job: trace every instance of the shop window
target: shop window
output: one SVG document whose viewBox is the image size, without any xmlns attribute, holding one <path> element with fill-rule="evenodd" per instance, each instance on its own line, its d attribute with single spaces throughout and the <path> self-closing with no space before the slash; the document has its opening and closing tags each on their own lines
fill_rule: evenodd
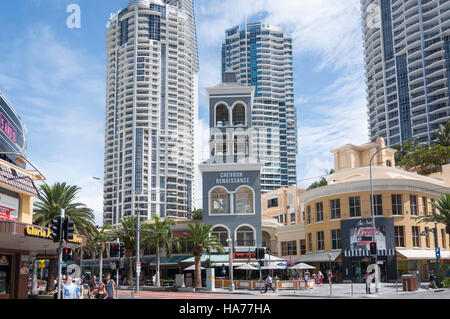
<svg viewBox="0 0 450 319">
<path fill-rule="evenodd" d="M 248 187 L 240 187 L 236 194 L 236 213 L 239 214 L 253 214 L 254 212 L 254 204 L 253 206 L 254 199 L 254 195 L 252 190 Z"/>
<path fill-rule="evenodd" d="M 212 230 L 211 235 L 217 237 L 222 246 L 226 247 L 228 244 L 227 240 L 229 237 L 228 231 L 226 228 L 222 227 L 217 227 Z"/>
<path fill-rule="evenodd" d="M 0 295 L 6 295 L 11 294 L 11 288 L 12 270 L 11 272 L 12 266 L 12 256 L 8 255 L 0 255 Z"/>
<path fill-rule="evenodd" d="M 403 214 L 402 195 L 396 194 L 394 194 L 391 196 L 392 200 L 392 214 L 395 215 L 403 215 Z"/>
<path fill-rule="evenodd" d="M 404 226 L 394 226 L 395 244 L 396 247 L 405 247 L 404 228 Z"/>
<path fill-rule="evenodd" d="M 255 244 L 254 232 L 253 229 L 247 226 L 241 226 L 237 231 L 237 246 L 254 246 Z"/>
<path fill-rule="evenodd" d="M 216 111 L 216 127 L 219 127 L 228 126 L 229 122 L 229 113 L 227 105 L 221 104 L 217 106 Z"/>
<path fill-rule="evenodd" d="M 241 104 L 237 104 L 233 109 L 233 126 L 244 125 L 245 125 L 246 117 L 245 110 L 245 106 Z"/>
<path fill-rule="evenodd" d="M 226 191 L 224 189 L 220 188 L 216 188 L 211 192 L 210 199 L 210 214 L 228 214 L 228 195 Z"/>
</svg>

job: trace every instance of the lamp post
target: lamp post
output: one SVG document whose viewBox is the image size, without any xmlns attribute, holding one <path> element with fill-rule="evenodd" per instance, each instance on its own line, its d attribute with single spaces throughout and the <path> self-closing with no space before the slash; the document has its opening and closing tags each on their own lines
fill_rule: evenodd
<svg viewBox="0 0 450 319">
<path fill-rule="evenodd" d="M 330 275 L 332 275 L 331 262 L 331 258 L 332 254 L 330 253 L 326 254 L 328 255 L 329 261 L 329 269 Z M 330 292 L 330 296 L 332 296 L 332 279 L 329 275 L 328 278 L 329 278 Z"/>
<path fill-rule="evenodd" d="M 383 150 L 390 148 L 389 146 L 378 149 L 371 157 L 369 168 L 370 168 L 370 189 L 371 195 L 370 200 L 371 206 L 370 204 L 371 209 L 372 221 L 372 241 L 376 243 L 375 234 L 376 229 L 375 222 L 374 201 L 373 181 L 372 168 L 372 164 L 373 160 L 378 153 Z M 378 276 L 375 276 L 376 286 L 376 293 L 379 293 L 379 289 Z M 378 267 L 378 262 L 377 258 L 378 252 L 376 252 L 374 257 L 375 261 L 375 267 Z"/>
<path fill-rule="evenodd" d="M 440 264 L 439 266 L 440 260 L 440 253 L 438 254 L 439 247 L 438 244 L 438 231 L 437 224 L 439 224 L 435 221 L 434 220 L 435 226 L 435 228 L 433 229 L 429 229 L 421 233 L 421 236 L 428 236 L 427 233 L 428 232 L 433 232 L 434 236 L 435 245 L 436 257 L 436 278 L 437 284 L 436 282 L 437 287 L 440 287 Z"/>
<path fill-rule="evenodd" d="M 230 283 L 230 291 L 234 291 L 235 289 L 234 285 L 233 266 L 233 242 L 232 238 L 228 238 L 227 241 L 227 242 L 229 245 L 229 265 Z"/>
</svg>

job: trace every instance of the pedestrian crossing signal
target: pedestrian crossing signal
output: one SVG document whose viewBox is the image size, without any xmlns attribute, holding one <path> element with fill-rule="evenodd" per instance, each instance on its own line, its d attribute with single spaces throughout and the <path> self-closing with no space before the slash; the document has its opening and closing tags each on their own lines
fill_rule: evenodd
<svg viewBox="0 0 450 319">
<path fill-rule="evenodd" d="M 372 256 L 378 255 L 377 254 L 377 246 L 376 242 L 371 242 L 370 245 L 370 252 Z"/>
<path fill-rule="evenodd" d="M 65 248 L 63 251 L 63 259 L 64 261 L 68 261 L 72 259 L 72 249 L 68 248 Z"/>
</svg>

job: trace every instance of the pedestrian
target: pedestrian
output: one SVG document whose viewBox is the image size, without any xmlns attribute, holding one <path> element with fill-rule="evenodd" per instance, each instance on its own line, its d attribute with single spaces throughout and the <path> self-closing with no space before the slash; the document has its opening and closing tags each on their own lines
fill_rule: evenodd
<svg viewBox="0 0 450 319">
<path fill-rule="evenodd" d="M 272 278 L 269 273 L 267 277 L 266 276 L 265 285 L 265 292 L 266 294 L 269 287 L 270 287 L 275 294 L 275 291 L 273 287 L 272 286 Z"/>
<path fill-rule="evenodd" d="M 373 279 L 371 274 L 368 272 L 367 271 L 364 277 L 364 280 L 366 284 L 366 292 L 367 294 L 371 294 L 370 290 L 371 282 L 372 284 L 372 279 Z"/>
<path fill-rule="evenodd" d="M 435 277 L 433 273 L 434 272 L 430 272 L 429 278 L 430 284 L 430 288 L 435 289 L 437 288 L 436 283 Z"/>
<path fill-rule="evenodd" d="M 156 286 L 156 275 L 153 275 L 152 278 L 152 285 L 155 286 Z"/>
<path fill-rule="evenodd" d="M 56 278 L 53 282 L 54 288 L 52 292 L 53 294 L 53 298 L 56 299 L 58 298 L 58 278 L 60 277 L 56 277 Z"/>
<path fill-rule="evenodd" d="M 91 280 L 89 281 L 88 286 L 88 298 L 90 299 L 94 299 L 94 297 L 93 293 L 97 288 L 96 276 L 93 276 Z"/>
<path fill-rule="evenodd" d="M 319 269 L 318 277 L 319 281 L 319 284 L 322 284 L 324 276 L 323 275 Z"/>
<path fill-rule="evenodd" d="M 309 287 L 308 288 L 309 279 L 307 274 L 305 272 L 304 277 L 303 279 L 305 283 L 305 288 L 308 289 Z"/>
<path fill-rule="evenodd" d="M 105 287 L 108 294 L 108 299 L 115 299 L 115 293 L 116 285 L 114 281 L 114 280 L 111 279 L 111 277 L 110 273 L 107 273 L 105 279 Z"/>
<path fill-rule="evenodd" d="M 332 282 L 333 276 L 331 270 L 328 270 L 328 272 L 327 276 L 329 284 L 333 283 Z"/>
<path fill-rule="evenodd" d="M 105 288 L 105 284 L 101 282 L 100 283 L 98 289 L 96 289 L 93 293 L 95 299 L 108 299 L 108 293 L 106 289 Z"/>
<path fill-rule="evenodd" d="M 74 284 L 70 275 L 68 273 L 66 276 L 66 281 L 62 288 L 62 299 L 76 299 L 76 288 L 78 288 Z"/>
</svg>

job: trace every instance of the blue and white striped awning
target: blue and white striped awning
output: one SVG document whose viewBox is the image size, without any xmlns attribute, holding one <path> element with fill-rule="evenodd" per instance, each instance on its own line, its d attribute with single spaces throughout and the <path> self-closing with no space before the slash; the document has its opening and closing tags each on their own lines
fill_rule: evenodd
<svg viewBox="0 0 450 319">
<path fill-rule="evenodd" d="M 370 251 L 368 250 L 364 250 L 358 249 L 360 250 L 344 250 L 344 257 L 371 257 Z M 378 256 L 395 256 L 395 249 L 380 249 L 382 250 L 378 250 Z"/>
</svg>

